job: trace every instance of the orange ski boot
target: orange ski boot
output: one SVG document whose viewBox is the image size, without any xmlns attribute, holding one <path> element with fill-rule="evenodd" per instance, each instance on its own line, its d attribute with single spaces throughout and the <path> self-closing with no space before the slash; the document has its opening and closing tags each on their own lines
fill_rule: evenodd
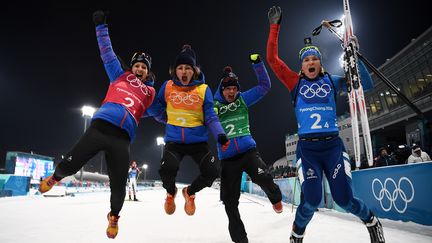
<svg viewBox="0 0 432 243">
<path fill-rule="evenodd" d="M 194 201 L 195 199 L 195 195 L 189 195 L 188 192 L 188 187 L 184 187 L 186 188 L 183 188 L 182 193 L 185 199 L 185 204 L 184 209 L 187 215 L 191 216 L 195 213 L 195 209 L 196 209 Z"/>
<path fill-rule="evenodd" d="M 274 204 L 273 203 L 273 208 L 275 212 L 279 214 L 283 212 L 283 206 L 281 201 L 278 202 Z"/>
<path fill-rule="evenodd" d="M 50 190 L 58 181 L 52 175 L 48 177 L 41 181 L 39 188 L 39 192 L 44 193 Z"/>
<path fill-rule="evenodd" d="M 109 222 L 108 226 L 106 230 L 107 237 L 111 239 L 114 239 L 118 233 L 118 221 L 120 217 L 121 216 L 115 216 L 110 214 L 112 213 L 108 213 L 107 218 Z"/>
<path fill-rule="evenodd" d="M 176 196 L 177 191 L 177 187 L 174 194 L 174 195 L 167 193 L 164 206 L 165 211 L 168 215 L 172 215 L 175 212 L 176 208 L 175 202 L 174 200 Z"/>
</svg>

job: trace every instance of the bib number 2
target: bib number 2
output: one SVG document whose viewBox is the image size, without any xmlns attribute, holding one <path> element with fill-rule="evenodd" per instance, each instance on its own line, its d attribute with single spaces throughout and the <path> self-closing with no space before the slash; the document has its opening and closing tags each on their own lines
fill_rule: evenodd
<svg viewBox="0 0 432 243">
<path fill-rule="evenodd" d="M 311 114 L 310 118 L 315 119 L 314 123 L 312 124 L 311 129 L 322 129 L 323 127 L 324 126 L 320 125 L 321 119 L 321 115 L 317 113 L 312 113 L 314 114 Z M 328 122 L 327 121 L 324 125 L 325 128 L 328 128 L 329 126 Z"/>
<path fill-rule="evenodd" d="M 227 136 L 232 136 L 237 134 L 237 133 L 241 134 L 243 133 L 242 128 L 237 129 L 237 132 L 235 129 L 235 125 L 233 124 L 228 124 L 225 127 L 225 128 L 230 130 L 227 132 Z"/>
</svg>

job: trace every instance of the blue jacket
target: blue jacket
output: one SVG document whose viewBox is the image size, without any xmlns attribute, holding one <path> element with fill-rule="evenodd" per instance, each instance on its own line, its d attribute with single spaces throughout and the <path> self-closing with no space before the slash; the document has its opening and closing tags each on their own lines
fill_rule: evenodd
<svg viewBox="0 0 432 243">
<path fill-rule="evenodd" d="M 251 64 L 254 70 L 258 80 L 258 85 L 244 92 L 239 92 L 237 99 L 242 98 L 245 102 L 248 107 L 252 106 L 260 100 L 270 90 L 271 86 L 270 78 L 268 74 L 265 66 L 263 62 L 256 64 Z M 230 145 L 226 151 L 222 151 L 220 143 L 217 146 L 219 159 L 225 159 L 230 158 L 242 153 L 246 152 L 251 149 L 256 148 L 256 143 L 251 135 L 247 135 L 241 136 L 234 137 L 230 139 Z M 229 104 L 222 95 L 221 84 L 219 84 L 217 91 L 215 94 L 214 99 L 224 104 Z"/>
<path fill-rule="evenodd" d="M 164 138 L 165 142 L 172 142 L 184 144 L 189 144 L 203 142 L 208 142 L 208 134 L 207 127 L 208 127 L 216 140 L 219 134 L 225 134 L 220 124 L 218 117 L 213 108 L 213 96 L 211 90 L 205 83 L 204 73 L 201 73 L 197 79 L 192 81 L 187 85 L 183 85 L 181 82 L 174 78 L 172 81 L 174 86 L 181 87 L 199 87 L 205 89 L 203 101 L 202 113 L 203 117 L 203 123 L 192 127 L 180 126 L 167 123 L 168 118 L 167 113 L 167 103 L 165 97 L 167 83 L 172 80 L 167 80 L 161 87 L 152 105 L 147 111 L 147 115 L 152 116 L 158 121 L 166 124 L 166 129 Z"/>
<path fill-rule="evenodd" d="M 92 120 L 97 119 L 101 119 L 111 123 L 112 124 L 125 130 L 128 134 L 132 142 L 135 138 L 137 125 L 133 117 L 122 104 L 110 103 L 109 102 L 102 105 L 97 111 L 94 115 Z M 120 63 L 116 55 L 113 50 L 110 39 L 108 31 L 108 27 L 105 23 L 96 27 L 96 33 L 97 39 L 102 61 L 111 83 L 112 83 L 120 76 L 125 72 L 122 68 Z M 146 81 L 145 84 L 153 87 L 153 81 Z"/>
</svg>

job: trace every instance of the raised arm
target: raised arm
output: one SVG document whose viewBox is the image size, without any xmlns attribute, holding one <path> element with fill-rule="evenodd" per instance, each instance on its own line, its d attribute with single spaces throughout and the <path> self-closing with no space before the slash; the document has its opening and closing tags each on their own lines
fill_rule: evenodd
<svg viewBox="0 0 432 243">
<path fill-rule="evenodd" d="M 263 61 L 262 62 L 259 54 L 251 54 L 249 58 L 252 64 L 252 66 L 255 72 L 258 82 L 258 84 L 254 87 L 246 91 L 241 93 L 241 95 L 246 103 L 247 106 L 251 106 L 257 102 L 270 90 L 271 86 L 270 78 L 267 71 Z"/>
<path fill-rule="evenodd" d="M 108 31 L 108 27 L 106 23 L 106 15 L 103 11 L 99 10 L 93 13 L 93 20 L 95 24 L 96 28 L 96 35 L 101 57 L 104 64 L 105 69 L 108 75 L 111 83 L 112 82 L 125 72 L 121 67 L 121 65 L 116 55 L 113 50 L 111 42 Z"/>
<path fill-rule="evenodd" d="M 363 88 L 364 91 L 367 91 L 373 88 L 373 80 L 364 63 L 360 60 L 359 61 L 359 72 L 360 78 Z M 336 88 L 341 87 L 344 94 L 347 92 L 347 81 L 345 77 L 343 77 L 336 75 L 331 75 L 332 79 L 333 80 L 336 87 Z"/>
<path fill-rule="evenodd" d="M 271 68 L 280 81 L 291 91 L 293 90 L 299 78 L 298 74 L 290 69 L 278 56 L 278 36 L 280 28 L 280 24 L 282 17 L 282 12 L 280 8 L 274 6 L 268 11 L 268 16 L 270 24 L 270 30 L 267 43 L 267 60 Z"/>
<path fill-rule="evenodd" d="M 365 91 L 369 90 L 373 88 L 373 80 L 364 63 L 360 60 L 359 61 L 359 72 L 360 78 L 363 88 Z"/>
</svg>

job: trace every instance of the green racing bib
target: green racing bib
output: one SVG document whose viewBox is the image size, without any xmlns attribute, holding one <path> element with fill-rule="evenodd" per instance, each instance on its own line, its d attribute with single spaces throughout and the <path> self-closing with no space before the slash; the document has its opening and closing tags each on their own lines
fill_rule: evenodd
<svg viewBox="0 0 432 243">
<path fill-rule="evenodd" d="M 221 124 L 225 132 L 230 139 L 236 137 L 250 135 L 249 122 L 248 107 L 241 96 L 233 102 L 228 104 L 223 104 L 216 100 L 215 99 L 214 106 L 215 111 L 219 118 Z"/>
</svg>

